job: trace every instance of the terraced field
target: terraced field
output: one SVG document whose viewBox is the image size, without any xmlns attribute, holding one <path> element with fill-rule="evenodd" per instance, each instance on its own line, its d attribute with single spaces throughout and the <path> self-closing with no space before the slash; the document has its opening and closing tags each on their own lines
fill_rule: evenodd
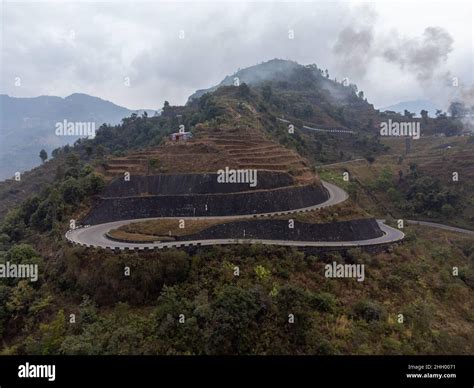
<svg viewBox="0 0 474 388">
<path fill-rule="evenodd" d="M 228 130 L 220 129 L 197 131 L 195 138 L 186 142 L 178 142 L 166 141 L 163 145 L 150 149 L 131 153 L 124 157 L 115 157 L 107 160 L 102 172 L 109 179 L 119 176 L 123 176 L 124 172 L 128 172 L 132 175 L 147 175 L 159 173 L 166 173 L 213 172 L 226 167 L 238 169 L 252 169 L 274 171 L 286 171 L 290 173 L 298 184 L 305 184 L 318 183 L 317 179 L 311 171 L 308 162 L 294 151 L 286 148 L 268 138 L 257 129 L 245 128 L 240 130 L 239 134 L 235 134 Z"/>
<path fill-rule="evenodd" d="M 418 140 L 412 141 L 412 150 L 407 154 L 405 154 L 405 147 L 403 139 L 387 139 L 383 141 L 390 146 L 390 152 L 379 160 L 387 164 L 390 162 L 395 166 L 394 170 L 402 168 L 408 169 L 410 164 L 416 163 L 419 174 L 429 176 L 436 177 L 448 184 L 452 184 L 452 172 L 458 172 L 459 176 L 459 181 L 465 187 L 469 186 L 474 180 L 474 138 L 470 137 L 457 137 L 424 137 Z M 397 158 L 403 155 L 403 162 L 397 163 Z"/>
<path fill-rule="evenodd" d="M 368 167 L 365 161 L 350 163 L 343 163 L 324 167 L 320 172 L 322 179 L 335 183 L 340 184 L 341 182 L 330 179 L 330 175 L 340 178 L 345 170 L 349 172 L 355 185 L 357 193 L 357 202 L 370 213 L 380 217 L 414 217 L 428 221 L 438 222 L 469 229 L 474 229 L 473 193 L 474 189 L 474 142 L 472 137 L 430 137 L 426 136 L 412 142 L 411 152 L 405 153 L 405 139 L 383 139 L 383 143 L 391 147 L 386 154 L 377 157 L 374 163 Z M 410 213 L 404 213 L 388 195 L 387 190 L 377 189 L 377 182 L 385 171 L 391 171 L 393 184 L 404 196 L 409 185 L 405 183 L 411 173 L 411 168 L 415 168 L 417 179 L 435 180 L 439 181 L 441 186 L 452 191 L 457 197 L 458 205 L 453 213 L 448 216 L 444 215 L 414 215 Z M 453 181 L 453 172 L 458 172 L 458 181 Z M 402 180 L 400 181 L 400 170 Z"/>
</svg>

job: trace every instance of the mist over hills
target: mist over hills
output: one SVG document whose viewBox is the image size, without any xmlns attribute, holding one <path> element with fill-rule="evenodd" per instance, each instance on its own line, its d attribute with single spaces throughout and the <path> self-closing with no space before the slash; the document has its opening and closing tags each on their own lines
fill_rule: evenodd
<svg viewBox="0 0 474 388">
<path fill-rule="evenodd" d="M 316 124 L 323 127 L 336 128 L 349 128 L 372 131 L 374 127 L 378 113 L 365 97 L 363 91 L 358 90 L 357 85 L 348 83 L 343 80 L 331 79 L 329 70 L 320 68 L 315 64 L 303 65 L 293 61 L 278 59 L 273 59 L 238 71 L 224 78 L 219 84 L 206 89 L 199 90 L 190 96 L 187 104 L 190 104 L 205 94 L 212 92 L 224 86 L 244 83 L 259 88 L 265 89 L 263 93 L 273 109 L 274 113 L 293 119 L 300 120 L 307 124 Z"/>
<path fill-rule="evenodd" d="M 17 171 L 23 172 L 40 164 L 39 151 L 44 148 L 50 155 L 53 149 L 69 144 L 73 144 L 80 136 L 57 136 L 55 132 L 56 123 L 65 121 L 72 122 L 87 122 L 94 123 L 96 130 L 104 123 L 115 125 L 120 123 L 123 118 L 129 116 L 133 113 L 141 114 L 143 110 L 131 110 L 100 98 L 81 93 L 75 93 L 64 98 L 55 96 L 41 96 L 29 98 L 18 98 L 0 94 L 0 136 L 1 140 L 0 159 L 0 180 L 10 177 Z M 154 115 L 156 111 L 152 110 L 147 110 L 148 115 Z"/>
<path fill-rule="evenodd" d="M 222 86 L 227 86 L 234 85 L 234 81 L 236 77 L 238 78 L 240 83 L 246 83 L 251 85 L 255 85 L 267 81 L 278 80 L 283 81 L 294 70 L 302 66 L 296 62 L 287 60 L 273 59 L 268 61 L 242 69 L 238 69 L 234 74 L 226 76 L 219 84 L 205 89 L 198 90 L 190 96 L 188 102 L 192 100 L 200 97 L 206 93 L 215 91 L 217 89 Z"/>
<path fill-rule="evenodd" d="M 343 80 L 339 80 L 339 83 L 335 80 L 330 79 L 328 70 L 319 69 L 316 64 L 306 65 L 300 64 L 294 61 L 275 58 L 259 64 L 242 69 L 238 69 L 234 74 L 226 76 L 219 84 L 206 89 L 200 89 L 190 96 L 188 102 L 200 97 L 206 93 L 215 91 L 218 87 L 233 85 L 236 81 L 239 83 L 244 83 L 255 86 L 260 85 L 266 82 L 277 82 L 284 87 L 291 83 L 295 83 L 301 88 L 304 86 L 312 86 L 301 84 L 301 74 L 306 71 L 306 75 L 311 74 L 318 83 L 317 87 L 321 89 L 325 89 L 329 92 L 335 100 L 343 100 L 355 93 L 352 85 L 347 85 L 343 88 L 340 87 Z"/>
</svg>

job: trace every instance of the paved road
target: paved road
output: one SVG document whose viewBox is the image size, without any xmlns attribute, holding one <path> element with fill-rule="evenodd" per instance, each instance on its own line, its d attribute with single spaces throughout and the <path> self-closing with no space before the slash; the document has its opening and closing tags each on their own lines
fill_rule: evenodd
<svg viewBox="0 0 474 388">
<path fill-rule="evenodd" d="M 366 159 L 361 158 L 355 159 L 339 162 L 334 163 L 319 165 L 314 166 L 317 168 L 321 168 L 334 166 L 344 164 L 356 162 L 362 161 L 366 161 Z"/>
<path fill-rule="evenodd" d="M 354 134 L 355 132 L 351 130 L 339 129 L 325 129 L 312 127 L 304 125 L 301 127 L 304 129 L 322 132 L 331 133 L 337 133 Z M 290 121 L 282 118 L 277 118 L 277 120 L 278 120 L 285 123 L 291 123 Z"/>
<path fill-rule="evenodd" d="M 348 198 L 348 194 L 343 190 L 337 186 L 327 182 L 323 182 L 324 187 L 326 188 L 329 194 L 329 199 L 323 203 L 309 207 L 280 212 L 233 216 L 211 217 L 167 217 L 125 220 L 77 228 L 66 233 L 66 238 L 71 242 L 78 245 L 90 247 L 97 247 L 122 250 L 127 249 L 160 249 L 164 248 L 197 245 L 201 246 L 212 245 L 217 245 L 255 243 L 260 243 L 266 245 L 299 246 L 329 247 L 348 246 L 361 246 L 383 244 L 398 241 L 404 238 L 404 234 L 400 231 L 384 224 L 383 220 L 376 220 L 385 235 L 376 239 L 356 241 L 328 242 L 320 241 L 298 241 L 276 240 L 244 239 L 223 239 L 167 242 L 145 243 L 129 243 L 113 241 L 105 236 L 111 230 L 130 223 L 148 220 L 171 219 L 217 219 L 230 220 L 240 218 L 253 218 L 296 213 L 309 211 L 334 205 L 343 202 Z"/>
<path fill-rule="evenodd" d="M 474 236 L 474 231 L 451 226 L 443 224 L 431 222 L 424 221 L 408 220 L 407 219 L 407 223 L 410 224 L 426 226 L 455 232 L 467 234 L 472 235 Z"/>
<path fill-rule="evenodd" d="M 381 220 L 377 220 L 384 235 L 378 238 L 368 240 L 350 241 L 299 241 L 277 240 L 251 239 L 219 239 L 180 241 L 170 242 L 142 243 L 127 243 L 114 241 L 107 238 L 105 234 L 110 230 L 130 222 L 129 220 L 91 226 L 83 228 L 79 228 L 68 232 L 66 236 L 70 241 L 78 245 L 90 247 L 97 247 L 122 250 L 134 250 L 159 249 L 175 247 L 221 245 L 259 243 L 265 245 L 294 246 L 303 247 L 353 247 L 375 245 L 390 243 L 398 241 L 404 238 L 404 234 L 399 230 L 388 226 Z"/>
</svg>

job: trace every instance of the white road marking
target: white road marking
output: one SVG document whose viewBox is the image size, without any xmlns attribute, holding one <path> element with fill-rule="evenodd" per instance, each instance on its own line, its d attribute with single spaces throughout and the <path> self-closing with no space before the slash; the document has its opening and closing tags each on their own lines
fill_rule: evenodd
<svg viewBox="0 0 474 388">
<path fill-rule="evenodd" d="M 287 214 L 309 211 L 335 205 L 344 201 L 348 198 L 348 194 L 342 189 L 337 186 L 327 182 L 322 182 L 329 194 L 329 199 L 323 203 L 304 208 L 270 213 L 230 216 L 194 217 L 165 217 L 124 220 L 77 228 L 66 232 L 66 236 L 67 240 L 74 244 L 89 247 L 96 247 L 121 250 L 128 249 L 158 249 L 185 246 L 198 246 L 237 244 L 258 243 L 265 245 L 329 247 L 333 247 L 346 246 L 351 247 L 384 244 L 398 241 L 404 239 L 404 234 L 397 229 L 392 228 L 386 225 L 383 220 L 377 220 L 379 226 L 384 233 L 381 237 L 373 239 L 356 241 L 301 241 L 279 240 L 251 239 L 221 239 L 199 240 L 191 241 L 185 240 L 169 242 L 138 243 L 126 242 L 120 242 L 109 239 L 106 235 L 109 231 L 134 222 L 140 222 L 152 220 L 167 219 L 191 219 L 195 220 L 204 219 L 215 219 L 230 220 L 234 219 L 266 217 L 274 215 Z"/>
</svg>

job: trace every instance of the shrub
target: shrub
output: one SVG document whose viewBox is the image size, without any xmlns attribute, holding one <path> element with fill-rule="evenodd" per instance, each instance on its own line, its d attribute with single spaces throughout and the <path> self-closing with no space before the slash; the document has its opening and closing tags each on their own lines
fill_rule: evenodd
<svg viewBox="0 0 474 388">
<path fill-rule="evenodd" d="M 384 308 L 378 303 L 374 301 L 364 300 L 357 302 L 353 309 L 354 315 L 359 318 L 368 321 L 366 322 L 374 321 L 378 321 L 382 319 L 385 314 Z"/>
<path fill-rule="evenodd" d="M 336 300 L 335 296 L 329 293 L 323 292 L 319 292 L 321 293 L 316 294 L 311 297 L 311 305 L 319 311 L 324 312 L 330 312 L 330 313 L 334 312 L 336 305 Z"/>
</svg>

